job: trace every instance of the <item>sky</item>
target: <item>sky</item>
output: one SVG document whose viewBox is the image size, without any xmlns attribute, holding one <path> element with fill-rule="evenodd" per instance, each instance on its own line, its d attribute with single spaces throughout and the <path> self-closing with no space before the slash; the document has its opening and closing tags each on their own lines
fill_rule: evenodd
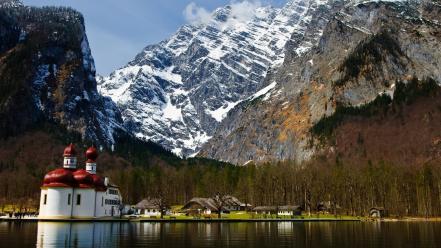
<svg viewBox="0 0 441 248">
<path fill-rule="evenodd" d="M 131 60 L 147 45 L 154 44 L 169 37 L 181 26 L 187 23 L 196 21 L 217 8 L 238 0 L 23 0 L 23 4 L 34 6 L 69 6 L 79 11 L 84 15 L 86 26 L 86 31 L 94 58 L 98 74 L 105 76 L 114 70 L 122 67 Z M 280 6 L 287 0 L 262 0 L 258 4 L 267 5 Z M 247 0 L 255 2 L 260 0 Z"/>
</svg>

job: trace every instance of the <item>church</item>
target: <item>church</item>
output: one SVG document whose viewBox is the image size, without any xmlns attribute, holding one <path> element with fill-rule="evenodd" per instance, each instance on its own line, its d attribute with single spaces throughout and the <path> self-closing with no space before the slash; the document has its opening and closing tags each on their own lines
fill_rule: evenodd
<svg viewBox="0 0 441 248">
<path fill-rule="evenodd" d="M 64 149 L 63 158 L 64 156 L 63 168 L 59 168 L 49 172 L 45 175 L 41 189 L 41 194 L 39 215 L 39 219 L 92 219 L 110 217 L 119 217 L 122 204 L 122 199 L 118 187 L 110 183 L 108 178 L 104 178 L 97 175 L 96 170 L 97 166 L 96 161 L 98 153 L 95 147 L 90 147 L 86 152 L 86 162 L 85 169 L 77 168 L 77 158 L 76 149 L 72 143 Z"/>
</svg>

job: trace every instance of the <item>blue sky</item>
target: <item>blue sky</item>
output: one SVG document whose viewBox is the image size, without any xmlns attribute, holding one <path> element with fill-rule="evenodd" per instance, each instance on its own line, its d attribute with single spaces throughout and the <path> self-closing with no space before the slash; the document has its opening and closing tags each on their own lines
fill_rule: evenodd
<svg viewBox="0 0 441 248">
<path fill-rule="evenodd" d="M 234 0 L 22 0 L 26 5 L 39 6 L 70 6 L 82 12 L 85 18 L 86 24 L 86 30 L 96 65 L 98 74 L 106 75 L 112 71 L 121 67 L 131 60 L 139 52 L 147 45 L 156 43 L 168 37 L 172 34 L 182 25 L 186 23 L 188 18 L 184 15 L 184 11 L 189 4 L 211 11 L 218 7 L 225 5 Z M 287 0 L 262 0 L 263 4 L 270 4 L 274 6 L 279 6 Z"/>
</svg>

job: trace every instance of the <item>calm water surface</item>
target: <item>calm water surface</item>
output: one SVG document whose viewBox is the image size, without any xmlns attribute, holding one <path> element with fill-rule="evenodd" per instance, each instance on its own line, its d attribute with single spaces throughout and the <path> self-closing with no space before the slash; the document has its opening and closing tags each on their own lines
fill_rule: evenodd
<svg viewBox="0 0 441 248">
<path fill-rule="evenodd" d="M 0 247 L 133 247 L 340 247 L 386 247 L 390 248 L 413 247 L 441 247 L 441 222 L 418 222 L 408 223 L 404 222 L 386 223 L 340 222 L 323 222 L 303 223 L 281 222 L 235 223 L 61 223 L 51 222 L 29 223 L 16 223 L 0 222 Z"/>
</svg>

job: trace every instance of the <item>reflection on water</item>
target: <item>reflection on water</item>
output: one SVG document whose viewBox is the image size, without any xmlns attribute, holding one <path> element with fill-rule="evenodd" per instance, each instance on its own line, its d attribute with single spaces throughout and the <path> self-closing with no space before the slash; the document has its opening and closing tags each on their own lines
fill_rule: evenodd
<svg viewBox="0 0 441 248">
<path fill-rule="evenodd" d="M 95 247 L 108 247 L 118 243 L 121 225 L 117 225 L 106 223 L 74 223 L 52 222 L 38 222 L 37 240 L 36 241 L 37 247 L 58 247 L 62 246 L 85 247 L 92 245 Z"/>
<path fill-rule="evenodd" d="M 441 223 L 435 222 L 428 222 L 410 223 L 404 222 L 388 223 L 338 222 L 303 223 L 283 222 L 227 223 L 114 223 L 110 222 L 88 223 L 71 223 L 51 222 L 29 223 L 16 223 L 0 222 L 0 247 L 27 247 L 31 246 L 44 247 L 393 247 L 441 247 Z"/>
</svg>

